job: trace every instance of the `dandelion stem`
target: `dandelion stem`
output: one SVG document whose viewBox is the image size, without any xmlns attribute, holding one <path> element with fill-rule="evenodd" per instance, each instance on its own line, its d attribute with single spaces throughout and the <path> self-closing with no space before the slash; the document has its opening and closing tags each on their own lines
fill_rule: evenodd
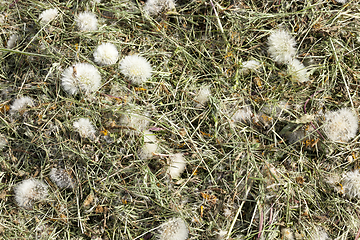
<svg viewBox="0 0 360 240">
<path fill-rule="evenodd" d="M 102 95 L 109 97 L 118 99 L 123 100 L 125 100 L 123 98 L 114 96 L 107 94 L 102 93 Z"/>
<path fill-rule="evenodd" d="M 355 240 L 358 240 L 360 236 L 360 227 L 358 231 L 358 232 L 355 238 Z"/>
<path fill-rule="evenodd" d="M 147 130 L 152 131 L 162 131 L 166 129 L 163 128 L 157 127 L 153 127 Z"/>
<path fill-rule="evenodd" d="M 270 226 L 272 224 L 273 210 L 273 204 L 270 209 L 269 223 Z"/>
<path fill-rule="evenodd" d="M 310 123 L 312 126 L 321 137 L 324 141 L 325 139 L 320 132 L 311 121 Z"/>
</svg>

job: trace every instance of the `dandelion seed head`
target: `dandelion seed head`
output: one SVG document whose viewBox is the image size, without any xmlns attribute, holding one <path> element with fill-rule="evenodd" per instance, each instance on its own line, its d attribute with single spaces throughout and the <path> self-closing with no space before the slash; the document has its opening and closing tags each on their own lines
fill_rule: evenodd
<svg viewBox="0 0 360 240">
<path fill-rule="evenodd" d="M 342 184 L 340 184 L 341 180 L 341 176 L 338 174 L 334 172 L 333 173 L 329 173 L 324 177 L 324 181 L 331 187 L 333 188 L 335 192 L 339 193 L 344 194 L 344 189 Z"/>
<path fill-rule="evenodd" d="M 228 208 L 225 208 L 224 211 L 224 213 L 223 213 L 226 218 L 228 218 L 232 215 L 232 211 Z"/>
<path fill-rule="evenodd" d="M 170 155 L 170 160 L 168 169 L 168 173 L 171 177 L 173 179 L 178 179 L 184 171 L 186 167 L 186 162 L 182 154 L 180 153 L 178 153 L 171 156 Z"/>
<path fill-rule="evenodd" d="M 141 115 L 128 111 L 128 112 L 122 115 L 120 122 L 121 124 L 129 127 L 140 132 L 144 131 L 148 126 L 149 124 L 149 120 L 148 115 L 150 115 L 146 112 Z"/>
<path fill-rule="evenodd" d="M 231 119 L 235 122 L 246 122 L 251 121 L 251 118 L 253 114 L 250 107 L 249 106 L 245 106 L 239 109 L 232 115 Z"/>
<path fill-rule="evenodd" d="M 290 104 L 286 101 L 279 101 L 279 102 L 271 104 L 268 103 L 264 105 L 261 109 L 265 114 L 275 117 L 280 117 L 282 113 L 286 110 L 291 108 Z"/>
<path fill-rule="evenodd" d="M 309 73 L 308 73 L 306 68 L 299 60 L 295 59 L 294 59 L 290 61 L 288 65 L 288 72 L 291 77 L 293 81 L 301 82 L 305 82 L 309 81 Z"/>
<path fill-rule="evenodd" d="M 356 113 L 351 110 L 347 108 L 343 108 L 337 111 L 332 111 L 325 113 L 324 131 L 328 138 L 333 141 L 338 141 L 347 142 L 356 136 L 358 128 L 358 117 Z"/>
<path fill-rule="evenodd" d="M 337 174 L 330 174 L 325 178 L 325 182 L 329 184 L 330 185 L 334 186 L 338 184 L 340 181 L 340 176 Z"/>
<path fill-rule="evenodd" d="M 342 179 L 342 183 L 344 194 L 348 196 L 350 198 L 356 198 L 360 197 L 360 173 L 358 169 L 353 170 L 355 171 L 350 171 L 343 174 Z"/>
<path fill-rule="evenodd" d="M 40 21 L 43 25 L 44 24 L 48 23 L 54 19 L 55 19 L 58 14 L 58 9 L 54 8 L 50 9 L 48 9 L 42 12 L 39 16 Z"/>
<path fill-rule="evenodd" d="M 202 105 L 204 105 L 208 100 L 209 102 L 209 99 L 211 95 L 211 93 L 210 86 L 204 86 L 206 87 L 202 87 L 199 91 L 195 99 L 195 101 Z"/>
<path fill-rule="evenodd" d="M 296 49 L 295 47 L 296 43 L 295 41 L 288 32 L 282 29 L 278 29 L 273 31 L 272 32 L 268 39 L 269 48 L 268 50 L 270 54 L 271 57 L 277 62 L 281 64 L 284 64 L 289 62 L 292 60 L 296 53 Z"/>
<path fill-rule="evenodd" d="M 259 61 L 255 60 L 248 60 L 250 61 L 246 61 L 242 63 L 242 65 L 241 72 L 245 75 L 249 74 L 252 71 L 260 71 L 261 69 L 261 63 Z"/>
<path fill-rule="evenodd" d="M 118 59 L 118 51 L 115 45 L 111 43 L 102 43 L 101 45 L 97 46 L 97 47 L 94 52 L 93 57 L 94 55 L 94 60 L 97 64 L 102 65 L 111 65 L 116 63 Z"/>
<path fill-rule="evenodd" d="M 96 131 L 92 123 L 91 122 L 88 118 L 80 118 L 79 120 L 74 122 L 73 125 L 74 129 L 79 133 L 81 137 L 93 139 L 95 136 Z"/>
<path fill-rule="evenodd" d="M 93 31 L 97 30 L 97 26 L 98 22 L 95 14 L 90 12 L 82 12 L 77 15 L 75 20 L 80 31 Z"/>
<path fill-rule="evenodd" d="M 79 89 L 84 93 L 88 95 L 93 92 L 99 89 L 101 82 L 101 76 L 98 70 L 93 65 L 86 63 L 78 63 L 72 66 L 71 66 L 64 70 L 62 74 L 62 86 L 66 92 L 72 95 L 77 94 Z"/>
<path fill-rule="evenodd" d="M 294 240 L 295 238 L 293 231 L 289 228 L 282 228 L 281 232 L 282 234 L 282 239 L 287 240 Z"/>
<path fill-rule="evenodd" d="M 158 148 L 158 144 L 156 143 L 144 143 L 144 144 L 140 150 L 139 154 L 139 158 L 143 160 L 147 159 L 151 159 L 153 157 L 154 153 L 156 153 Z"/>
<path fill-rule="evenodd" d="M 8 142 L 5 136 L 1 134 L 0 135 L 0 151 L 4 149 L 3 148 L 8 144 Z"/>
<path fill-rule="evenodd" d="M 311 233 L 310 235 L 310 239 L 313 240 L 330 240 L 330 239 L 327 233 L 323 228 L 319 227 L 315 227 Z"/>
<path fill-rule="evenodd" d="M 20 207 L 25 207 L 23 208 L 31 209 L 35 201 L 37 201 L 42 200 L 46 198 L 48 194 L 47 189 L 47 185 L 43 182 L 39 180 L 33 179 L 28 179 L 23 181 L 16 185 L 14 189 L 15 195 L 15 200 Z"/>
<path fill-rule="evenodd" d="M 50 174 L 50 179 L 60 188 L 74 188 L 75 184 L 71 176 L 65 169 L 59 168 L 52 168 Z"/>
<path fill-rule="evenodd" d="M 228 232 L 225 230 L 219 230 L 217 234 L 218 234 L 218 235 L 217 239 L 220 240 L 222 240 L 226 238 Z"/>
<path fill-rule="evenodd" d="M 148 130 L 144 130 L 146 131 L 143 131 L 144 137 L 144 142 L 147 143 L 156 143 L 157 141 L 156 135 L 152 132 Z"/>
<path fill-rule="evenodd" d="M 32 98 L 27 96 L 25 97 L 21 97 L 15 100 L 11 106 L 10 108 L 10 112 L 13 113 L 17 111 L 20 111 L 26 108 L 27 107 L 32 107 L 34 106 L 34 102 Z"/>
<path fill-rule="evenodd" d="M 145 160 L 145 159 L 149 159 L 153 157 L 153 153 L 155 153 L 156 152 L 158 147 L 157 140 L 157 139 L 154 133 L 153 133 L 150 131 L 146 130 L 142 133 L 144 133 L 144 144 L 141 148 L 139 152 L 139 158 Z"/>
<path fill-rule="evenodd" d="M 15 47 L 17 42 L 19 39 L 19 35 L 15 34 L 12 34 L 9 38 L 8 42 L 7 43 L 7 48 L 10 49 L 14 48 Z"/>
<path fill-rule="evenodd" d="M 172 10 L 175 9 L 175 4 L 174 0 L 147 0 L 144 6 L 144 10 L 145 14 L 150 15 L 157 15 L 164 11 Z"/>
<path fill-rule="evenodd" d="M 125 75 L 133 84 L 140 84 L 142 83 L 151 77 L 151 74 L 152 68 L 150 64 L 144 57 L 137 55 L 129 55 L 122 59 L 120 63 L 120 67 L 121 73 Z"/>
<path fill-rule="evenodd" d="M 186 223 L 180 218 L 174 218 L 161 225 L 160 231 L 159 240 L 186 240 L 188 237 L 188 229 Z"/>
</svg>

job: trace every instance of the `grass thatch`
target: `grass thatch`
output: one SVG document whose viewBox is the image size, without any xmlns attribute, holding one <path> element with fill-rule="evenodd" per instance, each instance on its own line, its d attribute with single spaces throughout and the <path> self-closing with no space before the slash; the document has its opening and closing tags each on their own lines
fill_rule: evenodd
<svg viewBox="0 0 360 240">
<path fill-rule="evenodd" d="M 176 10 L 149 18 L 142 11 L 143 1 L 104 0 L 99 3 L 88 1 L 1 1 L 0 7 L 5 22 L 0 24 L 1 132 L 9 142 L 0 156 L 0 237 L 6 239 L 156 239 L 157 227 L 172 217 L 181 217 L 187 222 L 191 239 L 217 239 L 220 230 L 228 232 L 223 239 L 281 239 L 281 228 L 290 228 L 295 234 L 296 239 L 310 239 L 310 234 L 320 227 L 333 239 L 355 239 L 360 227 L 358 200 L 344 197 L 339 186 L 332 186 L 327 183 L 328 178 L 358 167 L 359 136 L 348 143 L 336 143 L 325 140 L 310 126 L 310 121 L 303 121 L 305 104 L 307 114 L 319 116 L 326 111 L 346 107 L 359 109 L 359 4 L 353 0 L 344 5 L 328 0 L 266 0 L 218 1 L 177 1 Z M 141 86 L 132 86 L 119 71 L 118 64 L 98 68 L 102 76 L 102 87 L 93 97 L 69 96 L 61 87 L 61 72 L 76 62 L 93 63 L 93 51 L 101 42 L 110 42 L 116 45 L 121 58 L 129 54 L 140 53 L 151 62 L 154 70 L 152 78 Z M 296 39 L 299 60 L 312 68 L 311 82 L 299 84 L 290 80 L 285 65 L 277 65 L 267 54 L 267 39 L 271 30 L 281 26 L 290 31 Z M 155 127 L 161 153 L 150 160 L 140 160 L 138 155 L 144 139 L 141 133 L 121 125 L 121 116 L 130 112 L 150 119 L 149 129 Z M 19 208 L 14 201 L 13 185 L 30 177 L 42 179 L 50 186 L 50 194 L 47 200 L 36 204 L 32 210 Z M 285 102 L 290 106 L 279 114 L 270 111 L 257 121 L 235 123 L 231 121 L 232 114 L 243 106 L 250 106 L 254 115 Z M 74 190 L 60 190 L 49 178 L 50 169 L 57 166 L 69 169 L 78 184 Z M 92 32 L 79 32 L 74 22 L 74 15 L 85 10 L 95 13 L 99 21 L 99 30 Z M 180 180 L 171 180 L 166 172 L 169 154 L 182 153 L 187 161 L 187 167 Z M 82 139 L 73 129 L 73 122 L 82 117 L 90 118 L 98 131 L 96 140 Z M 35 101 L 35 106 L 15 114 L 8 112 L 12 101 L 21 96 L 31 96 Z M 60 16 L 46 26 L 40 25 L 38 17 L 43 10 L 54 7 L 59 8 Z M 211 86 L 212 95 L 207 105 L 201 106 L 194 101 L 199 89 L 207 85 Z M 257 59 L 262 65 L 262 70 L 245 76 L 241 71 L 242 62 Z M 288 138 L 294 129 L 313 129 L 295 143 L 289 143 Z M 15 33 L 20 37 L 14 49 L 6 49 L 8 38 Z M 321 132 L 321 121 L 314 123 Z"/>
</svg>

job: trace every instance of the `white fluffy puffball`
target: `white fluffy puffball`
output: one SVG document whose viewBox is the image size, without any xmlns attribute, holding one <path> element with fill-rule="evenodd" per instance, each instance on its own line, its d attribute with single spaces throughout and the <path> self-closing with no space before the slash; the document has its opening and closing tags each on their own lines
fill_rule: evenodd
<svg viewBox="0 0 360 240">
<path fill-rule="evenodd" d="M 98 22 L 95 14 L 90 12 L 82 12 L 77 15 L 75 20 L 80 31 L 93 31 L 97 30 L 97 28 Z"/>
<path fill-rule="evenodd" d="M 177 153 L 177 154 L 172 155 L 168 158 L 170 158 L 169 165 L 167 172 L 171 177 L 173 179 L 178 179 L 184 171 L 186 167 L 186 161 L 181 153 Z"/>
<path fill-rule="evenodd" d="M 239 109 L 233 114 L 231 118 L 233 122 L 246 122 L 251 121 L 253 114 L 250 107 L 249 106 L 245 106 Z"/>
<path fill-rule="evenodd" d="M 359 169 L 355 169 L 354 171 L 347 172 L 342 175 L 342 179 L 343 193 L 351 199 L 352 198 L 359 198 L 360 196 L 360 174 Z"/>
<path fill-rule="evenodd" d="M 171 219 L 167 222 L 161 225 L 160 231 L 159 240 L 186 240 L 188 237 L 188 228 L 185 222 L 185 221 L 180 218 L 175 218 Z"/>
<path fill-rule="evenodd" d="M 223 230 L 220 229 L 217 233 L 217 240 L 225 240 L 227 236 L 228 232 L 229 231 Z"/>
<path fill-rule="evenodd" d="M 10 49 L 14 48 L 19 39 L 19 35 L 15 34 L 12 34 L 9 38 L 7 42 L 7 48 Z"/>
<path fill-rule="evenodd" d="M 211 93 L 210 86 L 204 86 L 206 87 L 202 87 L 199 91 L 197 95 L 194 100 L 200 104 L 200 105 L 204 105 L 208 100 L 209 102 L 209 99 L 211 95 Z"/>
<path fill-rule="evenodd" d="M 14 189 L 15 195 L 15 200 L 20 207 L 25 207 L 23 208 L 31 209 L 32 208 L 35 201 L 43 200 L 47 197 L 48 193 L 47 189 L 47 185 L 42 181 L 34 179 L 27 179 L 17 184 Z"/>
<path fill-rule="evenodd" d="M 19 111 L 23 110 L 27 107 L 32 107 L 34 106 L 34 102 L 32 98 L 30 97 L 20 97 L 14 101 L 10 107 L 10 112 L 13 113 L 17 111 Z"/>
<path fill-rule="evenodd" d="M 309 237 L 311 237 L 308 239 L 313 240 L 331 240 L 331 237 L 330 239 L 327 233 L 323 228 L 319 227 L 315 227 L 312 232 L 311 232 Z"/>
<path fill-rule="evenodd" d="M 158 146 L 157 141 L 157 139 L 154 133 L 153 133 L 150 131 L 146 130 L 143 132 L 144 136 L 144 144 L 140 150 L 139 153 L 139 158 L 144 160 L 152 158 L 154 154 L 157 150 Z"/>
<path fill-rule="evenodd" d="M 93 125 L 89 119 L 87 118 L 80 118 L 79 120 L 74 122 L 73 125 L 74 129 L 79 133 L 81 137 L 86 138 L 94 139 L 96 131 Z"/>
<path fill-rule="evenodd" d="M 281 231 L 282 238 L 280 239 L 287 240 L 295 240 L 295 237 L 293 231 L 289 228 L 282 228 Z"/>
<path fill-rule="evenodd" d="M 151 77 L 152 73 L 151 74 L 152 70 L 151 64 L 143 57 L 138 55 L 129 55 L 122 59 L 120 63 L 120 67 L 121 73 L 125 75 L 133 84 L 140 84 L 142 83 Z"/>
<path fill-rule="evenodd" d="M 62 74 L 62 86 L 66 92 L 72 95 L 76 94 L 80 89 L 84 94 L 88 95 L 93 92 L 99 89 L 101 82 L 101 76 L 97 68 L 92 65 L 88 63 L 78 63 L 72 66 L 71 66 L 64 70 Z"/>
<path fill-rule="evenodd" d="M 270 54 L 270 55 L 276 62 L 281 64 L 285 64 L 291 61 L 295 55 L 296 53 L 296 49 L 295 47 L 296 43 L 295 41 L 288 32 L 282 29 L 278 29 L 273 31 L 272 32 L 268 39 L 269 48 L 268 50 Z"/>
<path fill-rule="evenodd" d="M 50 179 L 60 188 L 67 188 L 71 189 L 74 188 L 75 184 L 72 178 L 70 173 L 64 169 L 60 168 L 52 168 L 50 174 Z"/>
<path fill-rule="evenodd" d="M 97 46 L 97 47 L 94 52 L 93 57 L 94 55 L 94 61 L 98 64 L 103 66 L 107 65 L 111 65 L 116 63 L 118 59 L 119 53 L 118 55 L 118 51 L 115 45 L 111 43 L 102 43 L 101 45 Z"/>
<path fill-rule="evenodd" d="M 330 140 L 335 141 L 347 142 L 356 136 L 358 128 L 358 114 L 347 108 L 343 108 L 337 111 L 332 111 L 325 113 L 325 121 L 323 129 L 325 133 Z"/>
<path fill-rule="evenodd" d="M 2 148 L 5 148 L 8 143 L 7 139 L 6 138 L 3 134 L 0 134 L 0 151 L 4 149 Z"/>
<path fill-rule="evenodd" d="M 128 127 L 132 130 L 138 131 L 141 132 L 148 128 L 149 122 L 149 115 L 147 112 L 143 112 L 142 116 L 129 110 L 125 112 L 121 117 L 120 123 Z"/>
<path fill-rule="evenodd" d="M 150 15 L 157 15 L 164 11 L 172 10 L 175 9 L 175 4 L 174 0 L 147 0 L 144 6 L 144 10 L 145 14 Z"/>
<path fill-rule="evenodd" d="M 48 23 L 57 17 L 58 13 L 58 9 L 54 8 L 50 9 L 49 9 L 42 12 L 39 16 L 39 18 L 41 23 L 44 24 Z"/>
<path fill-rule="evenodd" d="M 247 75 L 251 72 L 254 71 L 261 71 L 261 63 L 259 61 L 255 60 L 248 60 L 250 61 L 246 61 L 242 63 L 242 67 L 240 71 L 242 73 L 245 75 Z"/>
<path fill-rule="evenodd" d="M 292 80 L 294 81 L 301 82 L 305 82 L 309 81 L 309 74 L 305 66 L 299 60 L 295 59 L 292 59 L 288 64 L 288 72 L 291 77 Z"/>
<path fill-rule="evenodd" d="M 158 144 L 156 143 L 144 143 L 144 144 L 141 148 L 139 152 L 139 158 L 143 160 L 150 159 L 154 156 L 154 153 L 156 153 L 158 148 Z"/>
<path fill-rule="evenodd" d="M 144 137 L 144 143 L 156 143 L 157 141 L 156 135 L 152 132 L 148 130 L 144 130 L 146 131 L 143 131 Z"/>
</svg>

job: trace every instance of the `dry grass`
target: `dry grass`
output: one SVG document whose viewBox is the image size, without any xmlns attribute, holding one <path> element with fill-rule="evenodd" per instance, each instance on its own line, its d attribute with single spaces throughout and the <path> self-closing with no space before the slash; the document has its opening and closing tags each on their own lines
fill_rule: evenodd
<svg viewBox="0 0 360 240">
<path fill-rule="evenodd" d="M 160 224 L 173 217 L 181 217 L 188 223 L 191 239 L 216 239 L 220 230 L 228 231 L 225 239 L 281 239 L 281 228 L 288 227 L 296 233 L 296 239 L 308 239 L 313 229 L 320 226 L 334 239 L 354 239 L 360 227 L 358 200 L 345 198 L 325 182 L 328 177 L 358 167 L 359 136 L 349 143 L 335 143 L 324 140 L 314 131 L 310 136 L 291 145 L 282 131 L 286 126 L 292 128 L 308 128 L 309 122 L 296 123 L 304 114 L 303 109 L 306 101 L 310 99 L 306 106 L 308 114 L 315 115 L 342 107 L 359 108 L 359 4 L 354 0 L 343 6 L 331 0 L 277 1 L 263 0 L 213 1 L 218 17 L 209 1 L 178 1 L 176 11 L 149 19 L 142 11 L 143 2 L 104 0 L 98 4 L 87 1 L 34 1 L 22 0 L 13 2 L 1 0 L 0 11 L 6 18 L 0 26 L 1 133 L 9 140 L 0 157 L 0 234 L 3 239 L 156 239 L 157 229 Z M 63 70 L 75 62 L 93 62 L 92 54 L 95 47 L 103 41 L 114 43 L 122 57 L 134 53 L 140 53 L 150 61 L 154 69 L 153 77 L 141 87 L 131 86 L 120 72 L 117 64 L 98 68 L 102 76 L 102 88 L 92 97 L 70 96 L 61 88 L 60 77 Z M 267 54 L 267 38 L 271 30 L 280 25 L 290 30 L 297 42 L 299 60 L 313 67 L 311 82 L 302 84 L 291 82 L 284 66 L 276 64 Z M 141 133 L 119 127 L 121 115 L 129 111 L 150 117 L 150 127 L 156 127 L 162 155 L 146 161 L 138 159 L 138 150 L 143 144 Z M 36 204 L 32 210 L 19 209 L 14 200 L 13 188 L 16 183 L 31 177 L 45 180 L 50 185 L 50 195 L 46 201 Z M 264 107 L 276 106 L 283 100 L 291 107 L 280 114 L 268 114 L 263 122 L 232 123 L 231 116 L 240 106 L 249 105 L 254 114 L 263 111 Z M 60 166 L 72 171 L 78 185 L 74 190 L 60 190 L 49 179 L 48 174 L 53 166 Z M 182 152 L 188 163 L 181 180 L 172 180 L 166 175 L 167 155 Z M 99 30 L 94 32 L 79 32 L 74 23 L 74 14 L 85 10 L 94 12 L 99 20 Z M 83 139 L 73 130 L 72 123 L 80 117 L 89 117 L 99 132 L 96 140 Z M 35 99 L 35 106 L 17 114 L 10 114 L 8 108 L 13 100 L 21 96 L 29 96 Z M 42 11 L 56 6 L 62 14 L 45 28 L 39 24 L 38 16 Z M 263 71 L 245 76 L 240 72 L 241 63 L 254 58 L 262 63 Z M 206 106 L 198 106 L 194 99 L 198 90 L 205 85 L 211 85 L 212 96 Z M 14 32 L 20 37 L 15 49 L 6 49 L 7 40 Z"/>
</svg>

